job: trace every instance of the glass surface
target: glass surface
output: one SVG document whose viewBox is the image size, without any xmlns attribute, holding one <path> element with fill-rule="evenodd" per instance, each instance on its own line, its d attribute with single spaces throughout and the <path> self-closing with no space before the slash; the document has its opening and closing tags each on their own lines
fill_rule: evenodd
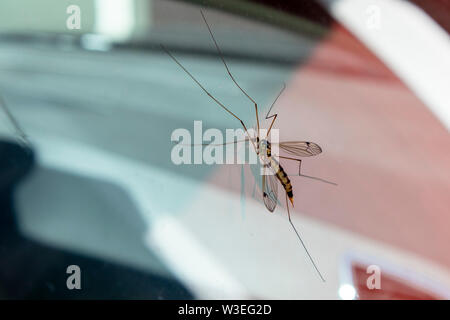
<svg viewBox="0 0 450 320">
<path fill-rule="evenodd" d="M 0 4 L 0 93 L 2 100 L 0 139 L 1 168 L 0 299 L 104 299 L 200 299 L 205 298 L 340 299 L 339 289 L 352 279 L 350 264 L 378 265 L 401 286 L 428 293 L 433 288 L 431 296 L 446 297 L 449 277 L 448 236 L 443 226 L 448 225 L 448 131 L 426 104 L 385 62 L 331 16 L 330 7 L 313 1 L 296 5 L 275 1 L 78 0 L 74 8 L 72 1 L 50 0 L 2 0 Z M 283 184 L 278 185 L 278 205 L 273 215 L 264 206 L 261 180 L 256 167 L 238 164 L 174 164 L 172 136 L 177 129 L 186 129 L 194 136 L 195 121 L 202 121 L 202 132 L 242 128 L 240 122 L 209 97 L 164 50 L 163 46 L 219 101 L 251 128 L 257 128 L 253 98 L 257 102 L 260 125 L 267 129 L 271 122 L 267 112 L 285 84 L 286 88 L 272 110 L 279 115 L 274 126 L 282 141 L 303 140 L 320 144 L 323 154 L 302 159 L 302 173 L 310 177 L 298 177 L 298 162 L 281 159 L 281 165 L 291 177 L 296 207 L 289 207 L 292 218 L 311 254 L 327 281 L 323 284 L 288 222 Z M 71 266 L 78 266 L 81 272 L 81 288 L 70 289 L 75 274 Z M 217 51 L 201 13 L 205 16 L 221 52 Z M 231 79 L 221 57 L 244 92 Z M 401 277 L 406 268 L 409 276 Z"/>
</svg>

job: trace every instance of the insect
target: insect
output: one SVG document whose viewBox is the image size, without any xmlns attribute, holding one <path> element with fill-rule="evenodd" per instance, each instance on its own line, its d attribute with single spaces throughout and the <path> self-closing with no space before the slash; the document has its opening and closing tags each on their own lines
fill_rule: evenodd
<svg viewBox="0 0 450 320">
<path fill-rule="evenodd" d="M 179 61 L 175 58 L 173 54 L 162 45 L 162 48 L 170 57 L 210 98 L 218 105 L 230 115 L 239 121 L 247 135 L 246 141 L 250 141 L 256 153 L 260 158 L 263 165 L 264 172 L 262 176 L 262 193 L 263 201 L 267 209 L 271 212 L 275 211 L 278 201 L 278 183 L 281 184 L 284 190 L 289 223 L 295 232 L 310 260 L 322 281 L 326 282 L 314 261 L 297 229 L 291 219 L 289 204 L 294 205 L 294 197 L 293 188 L 288 175 L 278 161 L 272 154 L 272 143 L 268 140 L 269 134 L 278 116 L 276 113 L 270 115 L 272 109 L 278 99 L 286 87 L 285 84 L 269 109 L 265 117 L 265 121 L 271 119 L 270 125 L 264 138 L 260 137 L 260 123 L 258 113 L 258 105 L 254 99 L 241 87 L 232 74 L 225 60 L 221 50 L 206 19 L 204 13 L 200 10 L 203 19 L 207 27 L 212 40 L 231 80 L 248 99 L 254 106 L 256 117 L 256 122 L 257 130 L 256 137 L 251 137 L 245 123 L 234 113 L 208 91 Z M 278 158 L 299 162 L 299 176 L 305 177 L 336 185 L 336 184 L 319 178 L 301 174 L 301 166 L 302 160 L 296 157 L 305 157 L 316 156 L 322 152 L 321 146 L 313 142 L 301 141 L 287 141 L 278 143 L 279 148 L 294 157 L 277 155 Z"/>
</svg>

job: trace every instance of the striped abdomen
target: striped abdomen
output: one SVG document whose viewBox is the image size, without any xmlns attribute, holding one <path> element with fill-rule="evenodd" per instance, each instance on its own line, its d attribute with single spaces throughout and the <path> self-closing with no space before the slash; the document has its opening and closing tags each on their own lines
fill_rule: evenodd
<svg viewBox="0 0 450 320">
<path fill-rule="evenodd" d="M 271 157 L 271 143 L 267 141 L 266 140 L 266 144 L 267 158 L 270 159 L 270 165 L 275 172 L 276 172 L 276 176 L 284 188 L 292 204 L 293 202 L 293 196 L 292 185 L 288 176 L 284 170 L 281 166 L 275 159 Z"/>
<path fill-rule="evenodd" d="M 293 196 L 292 185 L 288 176 L 282 167 L 278 163 L 276 160 L 271 157 L 270 158 L 271 165 L 276 171 L 276 176 L 284 188 L 290 200 L 291 199 L 292 201 Z"/>
</svg>

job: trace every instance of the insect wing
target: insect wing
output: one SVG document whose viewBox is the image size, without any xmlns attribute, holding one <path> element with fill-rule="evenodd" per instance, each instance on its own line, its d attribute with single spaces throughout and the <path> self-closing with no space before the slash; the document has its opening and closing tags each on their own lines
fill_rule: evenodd
<svg viewBox="0 0 450 320">
<path fill-rule="evenodd" d="M 264 174 L 262 178 L 263 201 L 267 209 L 271 212 L 275 210 L 278 200 L 278 184 L 276 178 L 271 169 L 264 167 Z"/>
<path fill-rule="evenodd" d="M 305 157 L 314 156 L 319 154 L 323 151 L 322 150 L 319 145 L 315 144 L 317 143 L 302 141 L 288 141 L 284 142 L 279 142 L 279 147 L 286 152 L 296 156 Z"/>
</svg>

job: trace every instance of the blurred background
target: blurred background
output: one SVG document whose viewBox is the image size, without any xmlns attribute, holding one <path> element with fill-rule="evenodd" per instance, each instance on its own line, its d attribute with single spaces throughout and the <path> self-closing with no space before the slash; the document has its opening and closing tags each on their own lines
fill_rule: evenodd
<svg viewBox="0 0 450 320">
<path fill-rule="evenodd" d="M 449 1 L 330 0 L 293 2 L 266 0 L 190 0 L 69 0 L 3 0 L 0 5 L 0 299 L 440 299 L 450 298 L 449 210 L 450 174 L 450 117 L 448 85 L 450 78 Z M 337 187 L 293 175 L 295 207 L 290 214 L 327 282 L 321 282 L 288 222 L 283 200 L 272 215 L 265 209 L 257 181 L 247 165 L 176 165 L 171 162 L 172 132 L 181 127 L 193 132 L 194 120 L 202 120 L 203 130 L 239 128 L 240 124 L 216 105 L 160 48 L 162 43 L 212 94 L 252 127 L 256 125 L 253 106 L 231 81 L 199 12 L 203 10 L 234 77 L 258 103 L 262 120 L 285 82 L 287 86 L 274 108 L 281 140 L 308 140 L 320 144 L 323 154 L 303 161 L 302 173 L 337 182 Z M 68 290 L 66 283 L 69 265 L 80 266 L 81 289 Z M 297 174 L 297 162 L 281 162 L 288 173 Z M 367 281 L 379 276 L 381 288 L 372 288 Z"/>
</svg>

